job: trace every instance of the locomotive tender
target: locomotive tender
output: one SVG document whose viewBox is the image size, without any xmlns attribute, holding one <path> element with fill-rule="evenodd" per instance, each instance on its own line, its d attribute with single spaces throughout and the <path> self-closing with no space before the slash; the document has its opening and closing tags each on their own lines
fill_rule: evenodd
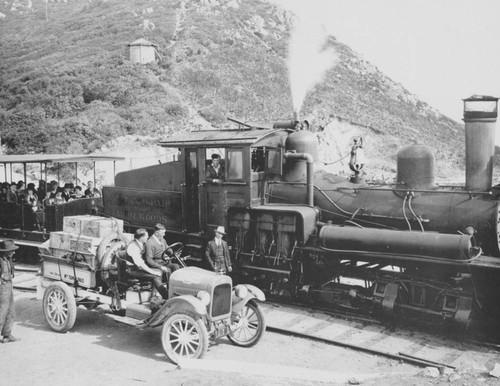
<svg viewBox="0 0 500 386">
<path fill-rule="evenodd" d="M 351 179 L 318 170 L 317 139 L 295 115 L 293 120 L 277 122 L 271 129 L 241 124 L 237 130 L 194 131 L 161 141 L 160 146 L 178 149 L 178 160 L 117 174 L 114 186 L 103 188 L 104 214 L 125 220 L 133 227 L 153 227 L 157 221 L 166 224 L 168 241 L 183 241 L 194 260 L 204 264 L 204 247 L 214 228 L 221 224 L 227 228 L 235 281 L 252 282 L 269 294 L 283 299 L 340 305 L 388 314 L 401 313 L 457 322 L 459 326 L 468 326 L 474 313 L 500 316 L 499 186 L 491 186 L 498 98 L 475 96 L 464 100 L 464 114 L 466 141 L 466 185 L 462 187 L 439 187 L 434 180 L 434 155 L 426 145 L 411 145 L 399 151 L 397 159 L 397 181 L 391 185 L 366 183 L 359 173 L 360 165 L 350 165 L 356 173 Z M 213 153 L 221 154 L 226 178 L 218 185 L 205 181 L 205 169 Z"/>
</svg>

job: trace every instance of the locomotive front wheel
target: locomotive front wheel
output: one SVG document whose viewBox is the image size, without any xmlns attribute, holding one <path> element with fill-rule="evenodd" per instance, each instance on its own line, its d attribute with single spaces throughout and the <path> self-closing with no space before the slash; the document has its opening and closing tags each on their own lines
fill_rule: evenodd
<svg viewBox="0 0 500 386">
<path fill-rule="evenodd" d="M 254 345 L 258 342 L 266 328 L 264 319 L 261 307 L 256 303 L 252 301 L 249 301 L 238 314 L 232 315 L 232 322 L 230 328 L 230 332 L 228 335 L 228 339 L 235 345 L 243 347 L 250 347 Z"/>
<path fill-rule="evenodd" d="M 189 313 L 175 313 L 166 320 L 163 325 L 161 337 L 163 349 L 168 358 L 176 365 L 181 358 L 197 359 L 203 357 L 208 348 L 208 332 L 206 327 L 202 320 Z"/>
<path fill-rule="evenodd" d="M 46 320 L 53 331 L 64 333 L 68 331 L 74 326 L 76 318 L 77 310 L 76 301 L 69 287 L 65 284 L 61 282 L 55 282 L 46 289 L 43 299 L 43 309 Z"/>
</svg>

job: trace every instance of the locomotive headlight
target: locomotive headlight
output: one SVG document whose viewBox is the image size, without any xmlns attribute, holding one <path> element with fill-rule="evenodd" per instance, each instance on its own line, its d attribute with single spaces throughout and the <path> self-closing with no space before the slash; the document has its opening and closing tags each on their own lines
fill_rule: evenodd
<svg viewBox="0 0 500 386">
<path fill-rule="evenodd" d="M 196 297 L 201 301 L 203 305 L 208 306 L 210 303 L 211 298 L 209 293 L 205 291 L 199 291 Z"/>
<path fill-rule="evenodd" d="M 238 297 L 243 299 L 244 298 L 248 295 L 248 290 L 246 286 L 242 285 L 237 285 L 235 288 L 235 295 Z"/>
</svg>

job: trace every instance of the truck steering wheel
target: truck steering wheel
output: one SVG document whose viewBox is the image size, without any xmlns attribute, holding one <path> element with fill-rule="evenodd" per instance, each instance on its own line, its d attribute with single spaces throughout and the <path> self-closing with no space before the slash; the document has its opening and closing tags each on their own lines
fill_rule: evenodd
<svg viewBox="0 0 500 386">
<path fill-rule="evenodd" d="M 171 262 L 172 259 L 176 258 L 183 267 L 186 264 L 182 261 L 181 256 L 184 246 L 185 245 L 181 242 L 177 242 L 173 244 L 168 247 L 173 250 L 173 255 L 171 256 L 168 255 L 168 249 L 163 252 L 161 257 L 163 261 L 165 261 L 167 264 Z"/>
</svg>

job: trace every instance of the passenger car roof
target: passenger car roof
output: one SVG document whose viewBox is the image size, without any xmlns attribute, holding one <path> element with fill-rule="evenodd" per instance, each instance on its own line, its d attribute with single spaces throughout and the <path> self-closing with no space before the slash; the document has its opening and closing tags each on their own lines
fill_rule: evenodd
<svg viewBox="0 0 500 386">
<path fill-rule="evenodd" d="M 0 163 L 4 164 L 25 163 L 57 163 L 70 162 L 72 163 L 79 162 L 116 161 L 126 159 L 124 157 L 107 154 L 20 154 L 18 155 L 0 155 Z"/>
</svg>

